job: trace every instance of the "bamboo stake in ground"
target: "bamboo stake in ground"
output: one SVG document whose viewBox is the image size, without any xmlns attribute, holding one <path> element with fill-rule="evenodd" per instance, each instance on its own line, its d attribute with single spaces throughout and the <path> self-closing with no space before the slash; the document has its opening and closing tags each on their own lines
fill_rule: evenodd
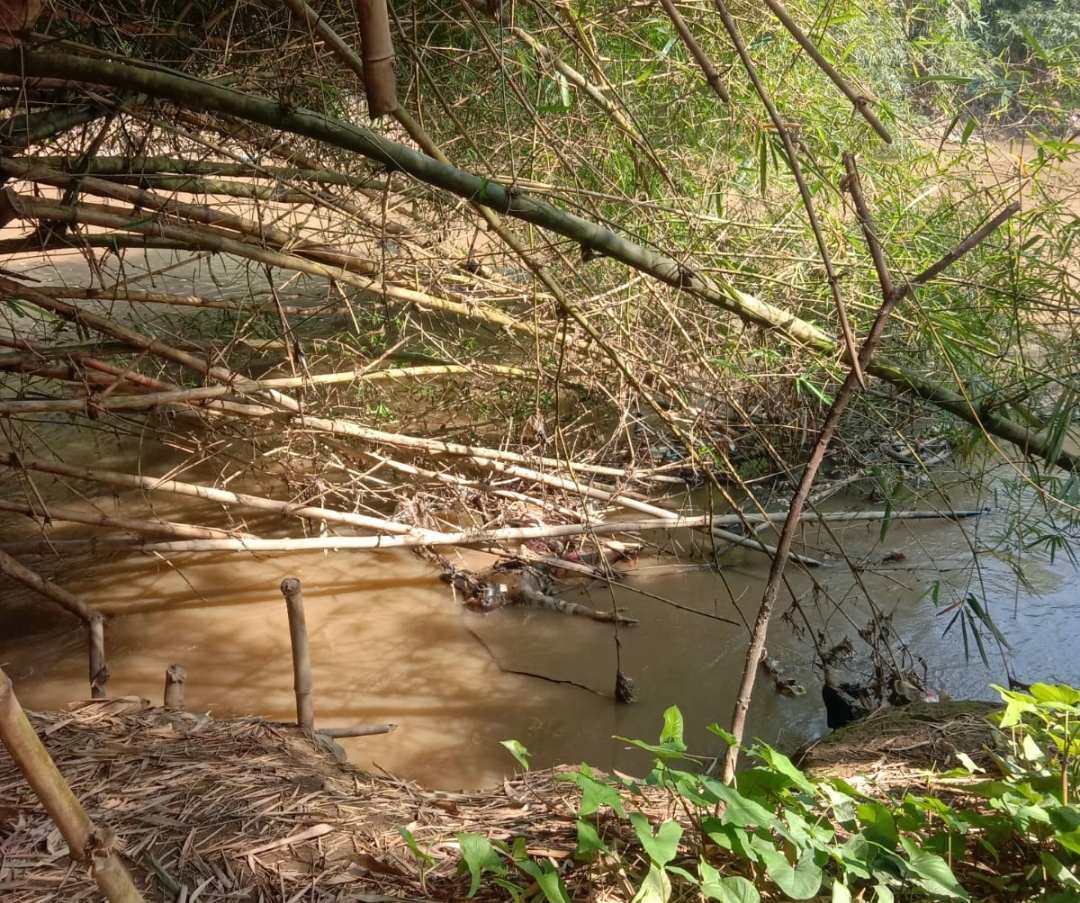
<svg viewBox="0 0 1080 903">
<path fill-rule="evenodd" d="M 111 673 L 105 656 L 104 635 L 104 616 L 96 612 L 90 619 L 88 623 L 89 655 L 89 676 L 92 699 L 102 699 L 108 697 L 107 686 Z"/>
<path fill-rule="evenodd" d="M 143 903 L 143 899 L 116 853 L 116 839 L 108 830 L 96 828 L 50 757 L 29 722 L 15 695 L 11 681 L 0 667 L 0 739 L 64 838 L 74 859 L 89 866 L 90 874 L 110 903 Z"/>
<path fill-rule="evenodd" d="M 287 604 L 294 675 L 294 686 L 297 710 L 297 724 L 309 730 L 314 730 L 313 684 L 307 633 L 300 580 L 296 578 L 285 578 L 280 585 Z"/>
<path fill-rule="evenodd" d="M 185 693 L 186 671 L 181 665 L 173 663 L 167 667 L 163 702 L 165 707 L 183 709 L 185 702 Z"/>
</svg>

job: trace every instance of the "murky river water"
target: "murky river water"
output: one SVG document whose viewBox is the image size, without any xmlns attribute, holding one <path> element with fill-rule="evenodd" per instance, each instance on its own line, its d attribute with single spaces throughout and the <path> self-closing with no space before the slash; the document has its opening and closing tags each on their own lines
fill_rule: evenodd
<svg viewBox="0 0 1080 903">
<path fill-rule="evenodd" d="M 703 755 L 720 752 L 703 726 L 729 719 L 747 642 L 747 630 L 707 616 L 754 619 L 767 561 L 749 552 L 720 572 L 671 566 L 676 559 L 643 560 L 614 595 L 642 623 L 621 633 L 623 670 L 635 680 L 641 699 L 630 707 L 613 702 L 615 648 L 610 626 L 544 611 L 506 610 L 482 616 L 464 611 L 431 567 L 408 552 L 338 552 L 258 556 L 239 554 L 172 556 L 168 562 L 143 556 L 100 559 L 80 570 L 60 569 L 58 578 L 114 617 L 106 628 L 112 692 L 160 699 L 165 667 L 175 661 L 186 667 L 188 709 L 223 716 L 250 714 L 290 720 L 294 712 L 286 609 L 277 585 L 288 575 L 302 579 L 315 669 L 316 716 L 319 727 L 390 722 L 400 725 L 393 734 L 343 741 L 353 761 L 447 788 L 482 786 L 497 780 L 514 765 L 498 741 L 515 738 L 532 750 L 536 764 L 586 760 L 600 767 L 640 768 L 640 761 L 612 736 L 656 738 L 664 707 L 677 702 L 686 716 L 692 747 Z M 1023 679 L 1080 682 L 1074 637 L 1080 632 L 1080 610 L 1073 604 L 1075 573 L 1029 556 L 1025 574 L 1040 595 L 1021 590 L 1006 565 L 985 555 L 976 574 L 962 529 L 989 537 L 999 526 L 993 513 L 979 522 L 919 521 L 893 524 L 883 545 L 877 524 L 838 527 L 849 556 L 863 564 L 862 581 L 881 608 L 895 613 L 895 629 L 929 664 L 932 681 L 957 698 L 993 697 L 987 684 L 1006 680 L 1000 657 L 989 642 L 990 668 L 983 666 L 973 645 L 967 662 L 958 628 L 942 637 L 945 622 L 925 595 L 933 581 L 943 581 L 942 600 L 973 591 L 984 597 L 1012 647 L 1007 654 L 1014 672 Z M 5 584 L 0 657 L 27 708 L 56 708 L 87 695 L 85 629 L 58 609 Z M 787 749 L 826 731 L 812 647 L 777 620 L 769 649 L 809 690 L 804 698 L 783 698 L 761 685 L 752 707 L 749 732 Z M 846 566 L 832 562 L 815 575 L 843 610 L 813 621 L 835 642 L 865 622 L 868 609 Z M 607 588 L 591 587 L 567 593 L 601 608 L 611 604 Z M 805 550 L 814 555 L 830 547 L 814 528 L 806 533 Z M 809 602 L 810 582 L 792 568 L 792 587 Z M 510 669 L 575 682 L 602 693 L 517 674 Z M 903 562 L 881 563 L 887 551 L 904 551 Z M 671 600 L 678 608 L 636 590 Z"/>
</svg>

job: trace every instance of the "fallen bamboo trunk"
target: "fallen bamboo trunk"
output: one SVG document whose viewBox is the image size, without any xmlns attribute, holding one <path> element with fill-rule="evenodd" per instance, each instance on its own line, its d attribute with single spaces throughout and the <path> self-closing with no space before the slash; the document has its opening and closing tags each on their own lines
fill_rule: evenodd
<svg viewBox="0 0 1080 903">
<path fill-rule="evenodd" d="M 0 50 L 0 72 L 25 77 L 69 77 L 146 93 L 222 114 L 233 115 L 358 153 L 476 203 L 578 241 L 587 248 L 617 260 L 750 323 L 773 330 L 790 342 L 830 355 L 838 350 L 831 336 L 815 326 L 738 289 L 727 280 L 695 271 L 679 261 L 627 240 L 608 229 L 516 191 L 489 178 L 470 173 L 370 131 L 304 110 L 284 107 L 279 103 L 163 69 L 151 71 L 123 62 L 19 50 Z M 956 392 L 882 358 L 871 362 L 867 372 L 906 389 L 955 416 L 1071 472 L 1080 471 L 1080 456 L 1054 442 L 1053 431 L 1037 431 L 1003 417 L 992 402 L 974 402 L 976 395 L 965 387 Z M 898 289 L 898 299 L 926 283 L 958 256 L 958 250 Z M 988 225 L 994 227 L 1020 207 L 1015 203 Z M 528 330 L 524 323 L 511 328 Z"/>
<path fill-rule="evenodd" d="M 314 506 L 282 501 L 169 479 L 140 476 L 125 473 L 77 468 L 54 461 L 46 461 L 22 457 L 9 453 L 0 455 L 0 466 L 30 470 L 94 482 L 149 491 L 158 491 L 198 498 L 216 503 L 277 512 L 292 517 L 320 520 L 400 534 L 416 534 L 418 538 L 434 534 L 394 521 Z"/>
<path fill-rule="evenodd" d="M 47 523 L 58 520 L 123 530 L 135 533 L 171 536 L 177 538 L 201 538 L 205 539 L 252 536 L 243 532 L 171 522 L 153 521 L 79 511 L 61 507 L 50 507 L 46 510 L 39 510 L 33 506 L 0 499 L 0 511 L 10 511 Z"/>
<path fill-rule="evenodd" d="M 21 564 L 4 551 L 0 551 L 0 572 L 22 583 L 29 588 L 59 604 L 86 622 L 90 622 L 93 617 L 101 614 L 68 591 L 46 579 Z"/>
<path fill-rule="evenodd" d="M 143 903 L 143 899 L 117 854 L 118 842 L 109 831 L 95 826 L 48 754 L 26 716 L 15 695 L 11 681 L 0 667 L 0 739 L 67 843 L 72 859 L 88 867 L 91 876 L 110 903 Z"/>
<path fill-rule="evenodd" d="M 600 534 L 706 528 L 716 525 L 735 525 L 743 522 L 740 517 L 732 515 L 715 516 L 701 515 L 542 526 L 502 528 L 488 531 L 426 532 L 389 536 L 232 539 L 148 542 L 137 539 L 110 538 L 45 542 L 0 543 L 0 550 L 15 550 L 22 554 L 51 554 L 56 550 L 124 550 L 146 552 L 250 551 L 273 552 L 407 548 L 422 545 L 471 545 Z M 834 521 L 839 522 L 938 518 L 956 520 L 980 516 L 987 512 L 979 510 L 945 512 L 915 511 L 906 513 L 875 511 L 804 515 L 803 522 Z M 752 523 L 776 523 L 783 520 L 784 514 L 774 513 L 765 518 L 758 514 L 744 516 Z M 740 534 L 729 534 L 742 540 Z"/>
</svg>

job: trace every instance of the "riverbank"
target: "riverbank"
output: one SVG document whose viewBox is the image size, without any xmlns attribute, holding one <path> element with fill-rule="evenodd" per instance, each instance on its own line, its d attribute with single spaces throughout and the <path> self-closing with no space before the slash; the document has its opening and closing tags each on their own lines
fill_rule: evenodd
<svg viewBox="0 0 1080 903">
<path fill-rule="evenodd" d="M 39 736 L 94 822 L 114 836 L 145 900 L 183 900 L 207 903 L 229 900 L 375 901 L 392 898 L 463 899 L 470 883 L 457 874 L 459 854 L 455 833 L 469 831 L 497 838 L 525 837 L 530 851 L 567 862 L 576 846 L 574 786 L 554 783 L 554 772 L 535 773 L 509 780 L 489 791 L 464 794 L 429 791 L 397 777 L 367 773 L 339 760 L 296 726 L 253 719 L 218 720 L 150 706 L 136 696 L 81 703 L 67 713 L 28 713 Z M 8 903 L 56 900 L 71 903 L 101 899 L 89 875 L 73 871 L 65 844 L 7 754 L 0 756 L 0 896 Z M 417 858 L 400 832 L 406 827 L 424 856 Z"/>
<path fill-rule="evenodd" d="M 436 792 L 386 774 L 371 774 L 347 764 L 294 725 L 251 719 L 220 720 L 152 706 L 136 696 L 75 704 L 70 712 L 30 713 L 35 729 L 95 823 L 112 835 L 146 900 L 226 901 L 247 900 L 364 901 L 465 899 L 471 879 L 459 873 L 461 832 L 512 843 L 520 837 L 530 858 L 555 865 L 574 899 L 629 899 L 632 880 L 602 857 L 591 862 L 575 861 L 581 788 L 559 778 L 573 769 L 561 768 L 520 775 L 488 790 L 469 793 Z M 835 766 L 841 765 L 840 749 L 867 779 L 865 793 L 881 782 L 886 757 L 890 785 L 903 774 L 926 785 L 927 737 L 937 739 L 933 760 L 944 766 L 953 744 L 978 757 L 990 729 L 978 713 L 993 707 L 982 703 L 953 703 L 897 710 L 861 722 L 814 745 L 817 767 L 831 749 Z M 98 891 L 88 875 L 73 871 L 62 839 L 8 757 L 0 757 L 0 821 L 0 892 L 7 903 L 98 900 Z M 611 849 L 620 849 L 626 862 L 635 862 L 633 831 L 604 808 L 592 821 Z M 671 796 L 658 788 L 643 786 L 635 802 L 654 822 L 673 817 Z M 507 892 L 490 880 L 481 884 L 477 900 L 507 899 Z"/>
</svg>

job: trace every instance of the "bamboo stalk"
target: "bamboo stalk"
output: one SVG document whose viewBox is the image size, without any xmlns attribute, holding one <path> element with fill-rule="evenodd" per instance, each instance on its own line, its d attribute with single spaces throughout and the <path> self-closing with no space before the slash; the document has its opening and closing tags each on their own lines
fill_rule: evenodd
<svg viewBox="0 0 1080 903">
<path fill-rule="evenodd" d="M 99 613 L 93 615 L 88 623 L 89 665 L 89 677 L 92 699 L 102 699 L 108 696 L 107 686 L 111 673 L 109 666 L 106 660 L 104 630 L 105 617 Z"/>
<path fill-rule="evenodd" d="M 241 246 L 230 252 L 270 265 L 332 279 L 401 303 L 414 304 L 424 309 L 441 311 L 512 330 L 538 340 L 546 338 L 556 342 L 562 339 L 562 333 L 550 335 L 543 330 L 478 302 L 474 299 L 457 301 L 392 284 L 383 280 L 367 279 L 344 270 L 332 269 L 325 266 L 271 250 L 255 249 L 258 253 L 254 255 L 243 250 L 255 247 L 234 243 Z M 3 280 L 5 292 L 41 305 L 41 300 L 50 296 L 18 283 Z M 187 239 L 175 238 L 166 247 L 189 249 L 201 243 L 191 234 Z M 579 339 L 566 339 L 569 343 L 582 350 L 589 349 L 589 342 Z M 158 246 L 159 238 L 149 236 L 146 241 L 147 246 Z M 115 237 L 118 242 L 131 236 L 109 236 L 108 247 Z M 94 236 L 87 236 L 87 242 L 93 244 Z M 68 305 L 72 311 L 81 310 Z M 186 231 L 177 227 L 178 232 Z"/>
<path fill-rule="evenodd" d="M 90 622 L 95 616 L 100 617 L 99 613 L 80 599 L 58 585 L 44 578 L 21 564 L 7 553 L 0 550 L 0 572 L 22 583 L 31 589 L 59 604 L 86 622 Z"/>
<path fill-rule="evenodd" d="M 216 234 L 228 235 L 234 232 L 240 236 L 237 240 L 271 244 L 280 249 L 289 248 L 292 254 L 340 266 L 352 272 L 371 275 L 379 270 L 375 262 L 341 249 L 301 240 L 287 232 L 204 205 L 180 203 L 147 190 L 81 175 L 73 176 L 33 163 L 0 157 L 0 171 L 18 178 L 64 188 L 77 179 L 82 192 L 125 202 L 140 210 L 151 210 L 169 217 L 175 217 L 213 228 Z M 42 218 L 35 205 L 56 203 L 35 199 L 30 203 L 24 198 L 19 199 L 26 216 Z M 90 214 L 128 216 L 109 207 L 83 205 L 74 209 L 86 210 Z"/>
<path fill-rule="evenodd" d="M 110 901 L 138 901 L 142 900 L 115 853 L 109 832 L 96 829 L 35 734 L 15 696 L 10 679 L 0 670 L 0 738 L 67 842 L 73 859 L 89 864 L 95 880 Z"/>
<path fill-rule="evenodd" d="M 510 527 L 479 531 L 471 530 L 452 532 L 423 531 L 390 536 L 233 539 L 176 541 L 146 541 L 134 538 L 99 538 L 83 540 L 58 540 L 51 542 L 0 543 L 0 549 L 15 550 L 23 554 L 52 554 L 56 550 L 124 550 L 144 552 L 252 551 L 271 552 L 405 548 L 421 545 L 477 545 L 540 539 L 551 539 L 585 535 L 706 528 L 716 525 L 739 525 L 745 519 L 753 523 L 779 523 L 787 516 L 782 513 L 770 513 L 766 519 L 760 515 L 684 516 L 610 521 L 525 527 Z M 898 512 L 840 512 L 826 515 L 804 514 L 799 522 L 847 522 L 935 518 L 957 520 L 981 516 L 987 512 L 981 510 L 937 512 L 928 511 Z"/>
<path fill-rule="evenodd" d="M 143 903 L 143 899 L 117 854 L 117 843 L 109 830 L 95 827 L 39 739 L 15 695 L 11 681 L 0 667 L 0 739 L 67 843 L 72 859 L 89 866 L 90 873 L 109 903 Z"/>
<path fill-rule="evenodd" d="M 153 521 L 85 512 L 61 507 L 52 507 L 40 511 L 33 506 L 0 499 L 0 510 L 18 513 L 47 524 L 52 521 L 58 520 L 95 526 L 113 528 L 138 533 L 165 535 L 181 538 L 223 538 L 231 536 L 252 536 L 243 532 L 171 522 Z"/>
<path fill-rule="evenodd" d="M 82 162 L 88 175 L 126 177 L 137 183 L 146 176 L 155 173 L 182 175 L 228 176 L 251 179 L 272 178 L 281 181 L 293 180 L 355 188 L 381 190 L 385 186 L 380 178 L 350 176 L 334 170 L 312 170 L 288 167 L 270 167 L 248 163 L 231 163 L 226 161 L 192 160 L 181 157 L 118 157 L 96 156 Z M 69 157 L 43 157 L 34 159 L 38 164 L 61 172 L 72 163 Z"/>
<path fill-rule="evenodd" d="M 765 3 L 785 28 L 852 104 L 855 109 L 868 123 L 879 136 L 888 144 L 892 143 L 892 136 L 871 109 L 871 99 L 854 90 L 832 65 L 825 58 L 815 45 L 789 15 L 779 0 L 764 0 Z"/>
<path fill-rule="evenodd" d="M 72 205 L 20 195 L 6 187 L 5 191 L 21 219 L 51 221 L 113 229 L 181 242 L 189 248 L 230 254 L 268 265 L 277 266 L 341 281 L 379 274 L 379 265 L 373 261 L 343 253 L 299 248 L 292 252 L 264 247 L 245 236 L 233 237 L 233 230 L 224 227 L 198 225 L 189 220 L 186 226 L 175 226 L 151 216 L 133 216 L 107 206 L 82 204 Z"/>
<path fill-rule="evenodd" d="M 389 533 L 414 534 L 422 542 L 428 541 L 429 532 L 390 520 L 319 507 L 279 501 L 263 497 L 169 479 L 140 476 L 118 472 L 76 468 L 59 462 L 23 458 L 9 453 L 0 455 L 0 465 L 147 491 L 158 491 L 198 498 L 216 503 L 272 511 L 293 517 L 327 521 L 378 530 Z"/>
<path fill-rule="evenodd" d="M 0 401 L 0 416 L 22 416 L 30 413 L 136 409 L 175 405 L 188 405 L 220 398 L 232 394 L 258 393 L 270 389 L 302 387 L 357 382 L 368 382 L 450 375 L 482 375 L 486 373 L 516 379 L 535 379 L 536 373 L 512 367 L 449 365 L 431 365 L 406 368 L 389 368 L 367 371 L 362 368 L 342 372 L 253 380 L 236 380 L 227 385 L 209 386 L 187 389 L 173 389 L 157 392 L 64 399 L 37 399 L 29 401 Z M 67 379 L 115 385 L 117 380 L 82 376 L 68 368 L 48 368 L 42 365 L 35 366 L 23 365 L 20 371 L 35 375 L 51 375 L 57 378 L 71 371 Z M 57 369 L 56 375 L 43 371 Z"/>
<path fill-rule="evenodd" d="M 308 730 L 314 730 L 313 682 L 301 583 L 297 578 L 284 578 L 280 587 L 287 605 L 294 676 L 294 687 L 297 711 L 297 723 Z"/>
</svg>

